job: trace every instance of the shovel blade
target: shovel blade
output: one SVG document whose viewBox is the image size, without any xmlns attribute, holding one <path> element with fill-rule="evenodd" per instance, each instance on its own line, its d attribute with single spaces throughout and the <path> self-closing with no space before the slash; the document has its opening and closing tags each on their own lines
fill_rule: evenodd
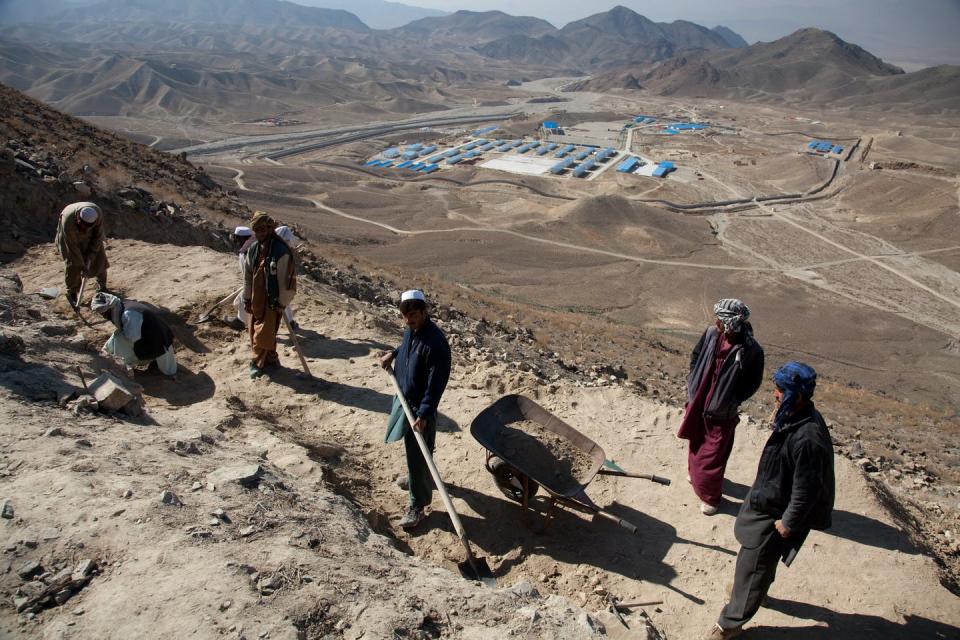
<svg viewBox="0 0 960 640">
<path fill-rule="evenodd" d="M 497 584 L 496 580 L 486 560 L 481 557 L 472 557 L 462 562 L 458 563 L 458 568 L 462 576 L 466 579 L 480 581 L 487 587 L 496 588 Z"/>
</svg>

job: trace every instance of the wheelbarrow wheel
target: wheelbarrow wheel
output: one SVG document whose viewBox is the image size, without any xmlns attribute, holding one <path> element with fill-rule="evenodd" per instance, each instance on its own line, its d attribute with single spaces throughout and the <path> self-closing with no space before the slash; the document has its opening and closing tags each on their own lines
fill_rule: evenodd
<svg viewBox="0 0 960 640">
<path fill-rule="evenodd" d="M 521 504 L 532 499 L 539 489 L 539 484 L 524 474 L 518 471 L 502 459 L 494 456 L 490 460 L 489 465 L 497 486 L 506 497 Z M 526 480 L 526 497 L 524 493 L 524 480 Z"/>
</svg>

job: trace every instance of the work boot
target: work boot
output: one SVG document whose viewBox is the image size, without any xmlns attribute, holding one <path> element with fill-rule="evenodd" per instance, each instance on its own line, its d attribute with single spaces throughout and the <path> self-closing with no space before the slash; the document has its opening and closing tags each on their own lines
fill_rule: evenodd
<svg viewBox="0 0 960 640">
<path fill-rule="evenodd" d="M 251 361 L 249 365 L 249 375 L 251 379 L 256 379 L 262 377 L 264 374 L 264 370 L 257 366 L 256 361 Z"/>
<path fill-rule="evenodd" d="M 242 330 L 246 329 L 246 324 L 237 317 L 234 317 L 223 321 L 229 327 L 236 330 Z"/>
<path fill-rule="evenodd" d="M 702 636 L 703 640 L 726 640 L 738 637 L 743 631 L 742 627 L 737 627 L 730 629 L 723 629 L 717 624 L 715 624 L 709 633 Z"/>
<path fill-rule="evenodd" d="M 425 517 L 424 509 L 411 505 L 408 508 L 405 514 L 399 523 L 400 527 L 407 530 L 412 529 L 422 522 Z"/>
<path fill-rule="evenodd" d="M 704 502 L 700 502 L 700 509 L 701 513 L 708 516 L 715 515 L 719 510 L 719 506 L 710 505 Z"/>
</svg>

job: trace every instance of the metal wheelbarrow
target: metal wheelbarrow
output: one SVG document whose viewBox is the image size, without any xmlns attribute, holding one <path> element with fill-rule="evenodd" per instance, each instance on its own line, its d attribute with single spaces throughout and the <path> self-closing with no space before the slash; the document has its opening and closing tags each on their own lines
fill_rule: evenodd
<svg viewBox="0 0 960 640">
<path fill-rule="evenodd" d="M 645 479 L 664 485 L 672 483 L 669 479 L 650 474 L 629 473 L 606 459 L 603 449 L 595 442 L 553 415 L 531 399 L 516 394 L 503 397 L 481 412 L 471 423 L 470 433 L 486 450 L 485 468 L 493 475 L 498 487 L 506 497 L 522 504 L 525 519 L 532 499 L 541 487 L 545 490 L 549 502 L 543 529 L 548 526 L 553 516 L 555 505 L 560 504 L 583 513 L 596 515 L 615 523 L 634 534 L 638 531 L 637 526 L 599 507 L 586 494 L 586 488 L 596 475 L 605 475 Z M 568 461 L 557 460 L 549 448 L 528 434 L 516 435 L 519 431 L 508 426 L 518 421 L 531 421 L 564 441 L 564 446 L 572 448 L 589 458 L 589 466 L 573 470 Z M 528 442 L 521 442 L 523 450 L 519 452 L 504 442 L 508 429 L 511 438 L 529 438 Z"/>
</svg>

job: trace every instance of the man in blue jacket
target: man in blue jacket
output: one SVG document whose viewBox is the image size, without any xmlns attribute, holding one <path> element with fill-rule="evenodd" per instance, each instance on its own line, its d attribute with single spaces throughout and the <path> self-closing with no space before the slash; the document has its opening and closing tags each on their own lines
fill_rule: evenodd
<svg viewBox="0 0 960 640">
<path fill-rule="evenodd" d="M 425 518 L 424 508 L 431 503 L 434 486 L 428 466 L 410 428 L 421 433 L 432 455 L 435 446 L 438 406 L 450 375 L 451 363 L 450 349 L 444 333 L 430 320 L 424 295 L 420 290 L 409 290 L 401 295 L 400 311 L 407 325 L 401 345 L 381 358 L 381 364 L 385 370 L 393 364 L 398 383 L 415 417 L 414 425 L 409 425 L 399 400 L 395 398 L 388 425 L 386 443 L 404 439 L 408 471 L 409 495 L 409 507 L 400 522 L 401 527 L 412 530 Z"/>
<path fill-rule="evenodd" d="M 816 371 L 800 362 L 788 362 L 774 374 L 775 396 L 778 403 L 770 435 L 761 455 L 756 478 L 742 505 L 736 520 L 734 532 L 741 547 L 736 564 L 734 582 L 729 601 L 722 611 L 717 623 L 705 639 L 724 640 L 740 635 L 743 626 L 756 613 L 775 578 L 778 563 L 782 560 L 786 566 L 790 565 L 811 530 L 822 530 L 831 527 L 835 490 L 832 440 L 823 418 L 814 406 L 812 399 L 816 384 Z"/>
</svg>

